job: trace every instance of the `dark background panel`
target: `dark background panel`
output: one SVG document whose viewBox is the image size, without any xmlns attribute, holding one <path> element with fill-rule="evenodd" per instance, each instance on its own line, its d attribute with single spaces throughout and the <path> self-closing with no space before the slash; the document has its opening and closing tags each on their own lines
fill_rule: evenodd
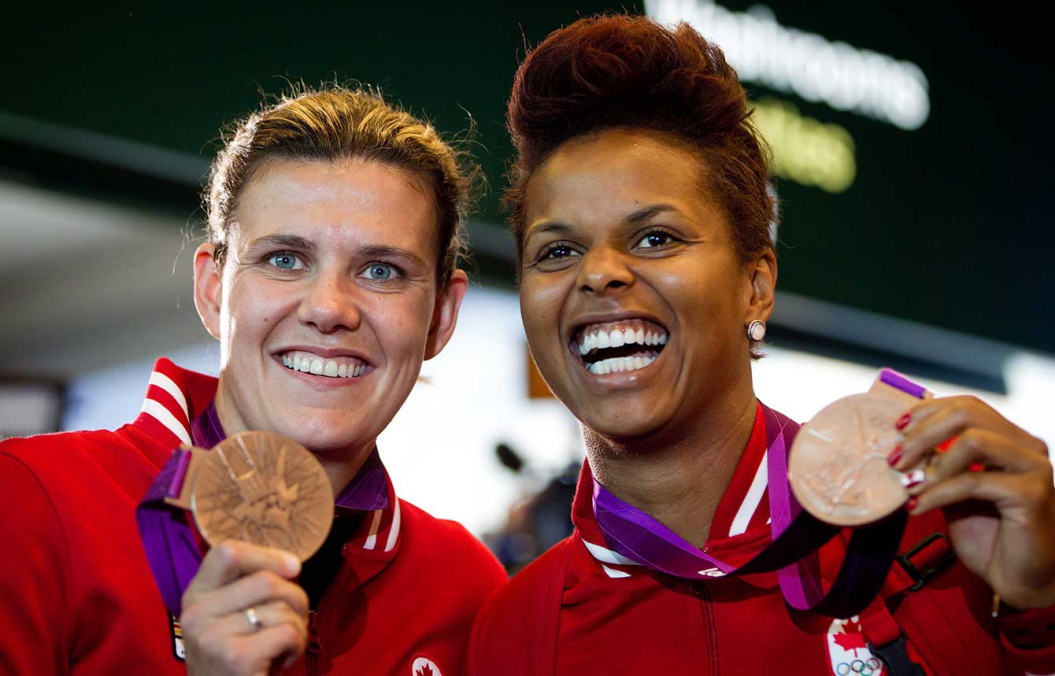
<svg viewBox="0 0 1055 676">
<path fill-rule="evenodd" d="M 926 3 L 899 6 L 825 1 L 771 4 L 779 23 L 917 63 L 929 79 L 931 114 L 920 130 L 908 131 L 746 82 L 751 95 L 777 97 L 794 103 L 804 115 L 843 126 L 854 138 L 858 176 L 848 191 L 834 195 L 784 179 L 777 181 L 782 204 L 780 287 L 798 294 L 1055 353 L 1051 261 L 1055 243 L 1047 197 L 1049 142 L 1045 132 L 1052 109 L 1042 21 L 1025 8 Z M 633 6 L 553 0 L 528 3 L 435 3 L 345 4 L 343 10 L 290 10 L 288 3 L 173 11 L 141 6 L 74 16 L 49 9 L 21 10 L 2 47 L 0 113 L 140 143 L 200 158 L 202 168 L 215 150 L 219 127 L 261 103 L 261 92 L 278 93 L 287 79 L 311 82 L 354 78 L 373 85 L 454 133 L 467 127 L 470 113 L 477 127 L 475 151 L 492 186 L 481 205 L 481 220 L 499 225 L 504 218 L 496 202 L 510 149 L 502 123 L 511 76 L 526 44 L 534 44 L 553 28 L 599 10 Z M 33 164 L 25 156 L 48 140 L 0 124 L 0 164 L 49 177 L 70 173 L 59 154 Z M 196 210 L 192 178 L 172 192 L 174 208 L 191 216 Z M 743 12 L 752 3 L 727 0 L 721 6 Z M 103 143 L 94 158 L 104 166 L 111 150 Z M 126 176 L 131 192 L 147 187 Z"/>
</svg>

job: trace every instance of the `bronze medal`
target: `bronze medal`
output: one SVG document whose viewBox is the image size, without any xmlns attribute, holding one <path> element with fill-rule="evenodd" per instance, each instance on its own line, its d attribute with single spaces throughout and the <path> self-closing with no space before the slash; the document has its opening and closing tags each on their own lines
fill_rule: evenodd
<svg viewBox="0 0 1055 676">
<path fill-rule="evenodd" d="M 247 432 L 229 437 L 211 450 L 193 449 L 195 467 L 188 477 L 190 485 L 189 506 L 199 530 L 209 544 L 214 545 L 227 538 L 290 551 L 304 561 L 313 555 L 323 543 L 330 529 L 334 514 L 334 495 L 328 477 L 318 460 L 301 444 L 278 434 L 262 432 Z"/>
<path fill-rule="evenodd" d="M 794 441 L 788 462 L 789 481 L 796 498 L 805 510 L 821 521 L 838 526 L 857 526 L 875 522 L 892 513 L 907 501 L 908 495 L 903 485 L 903 475 L 891 467 L 887 460 L 900 438 L 894 422 L 908 409 L 904 398 L 873 391 L 843 398 L 827 406 L 801 428 Z"/>
</svg>

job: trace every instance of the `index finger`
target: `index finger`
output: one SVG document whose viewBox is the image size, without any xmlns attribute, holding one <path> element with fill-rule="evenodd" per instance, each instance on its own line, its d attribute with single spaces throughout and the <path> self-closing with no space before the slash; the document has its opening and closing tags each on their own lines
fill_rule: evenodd
<svg viewBox="0 0 1055 676">
<path fill-rule="evenodd" d="M 1017 441 L 1025 447 L 1047 456 L 1047 450 L 1043 442 L 1009 420 L 986 402 L 972 395 L 961 395 L 924 400 L 910 409 L 897 424 L 907 440 L 917 436 L 926 436 L 928 442 L 936 445 L 970 428 L 980 428 L 1001 434 Z"/>
<path fill-rule="evenodd" d="M 300 571 L 300 560 L 291 553 L 280 549 L 264 547 L 234 540 L 226 540 L 213 547 L 206 555 L 199 570 L 188 587 L 188 591 L 197 593 L 209 591 L 221 587 L 238 578 L 263 570 L 271 571 L 287 579 L 295 577 Z"/>
</svg>

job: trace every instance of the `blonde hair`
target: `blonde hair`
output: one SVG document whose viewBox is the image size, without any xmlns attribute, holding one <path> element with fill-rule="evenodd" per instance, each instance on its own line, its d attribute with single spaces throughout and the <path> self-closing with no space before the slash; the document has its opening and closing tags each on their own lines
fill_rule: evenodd
<svg viewBox="0 0 1055 676">
<path fill-rule="evenodd" d="M 298 86 L 294 91 L 236 123 L 231 136 L 213 162 L 208 184 L 203 195 L 209 241 L 215 245 L 217 265 L 222 267 L 227 253 L 227 234 L 242 192 L 255 173 L 270 160 L 338 161 L 345 159 L 373 160 L 408 170 L 420 178 L 431 192 L 437 216 L 439 249 L 437 276 L 441 285 L 446 284 L 462 256 L 464 247 L 464 221 L 478 169 L 466 153 L 446 142 L 430 124 L 383 100 L 380 94 L 366 89 L 331 85 L 320 89 Z"/>
</svg>

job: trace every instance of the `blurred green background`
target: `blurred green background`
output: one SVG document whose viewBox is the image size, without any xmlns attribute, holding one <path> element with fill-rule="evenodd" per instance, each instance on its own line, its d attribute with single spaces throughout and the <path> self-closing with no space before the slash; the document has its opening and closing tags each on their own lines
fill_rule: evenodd
<svg viewBox="0 0 1055 676">
<path fill-rule="evenodd" d="M 261 92 L 280 93 L 287 81 L 357 80 L 374 85 L 453 135 L 476 125 L 475 152 L 491 185 L 473 224 L 481 271 L 493 283 L 512 285 L 513 277 L 498 199 L 511 149 L 504 130 L 504 108 L 512 75 L 527 46 L 575 18 L 608 9 L 642 12 L 640 5 L 540 0 L 530 3 L 343 3 L 340 9 L 292 9 L 288 2 L 167 9 L 144 4 L 71 15 L 48 7 L 19 9 L 7 27 L 0 66 L 0 165 L 7 176 L 84 194 L 150 204 L 194 220 L 198 201 L 196 192 L 217 144 L 219 128 L 261 103 Z M 801 115 L 823 125 L 838 125 L 852 138 L 855 173 L 849 188 L 835 194 L 783 176 L 777 183 L 784 218 L 779 231 L 780 289 L 804 296 L 1055 353 L 1051 259 L 1055 249 L 1049 209 L 1047 117 L 1052 108 L 1041 23 L 1029 8 L 917 3 L 899 8 L 888 4 L 825 1 L 770 4 L 780 24 L 916 63 L 929 80 L 930 115 L 921 128 L 911 131 L 746 81 L 751 97 L 795 106 Z M 750 3 L 724 0 L 720 6 L 741 13 Z"/>
</svg>

